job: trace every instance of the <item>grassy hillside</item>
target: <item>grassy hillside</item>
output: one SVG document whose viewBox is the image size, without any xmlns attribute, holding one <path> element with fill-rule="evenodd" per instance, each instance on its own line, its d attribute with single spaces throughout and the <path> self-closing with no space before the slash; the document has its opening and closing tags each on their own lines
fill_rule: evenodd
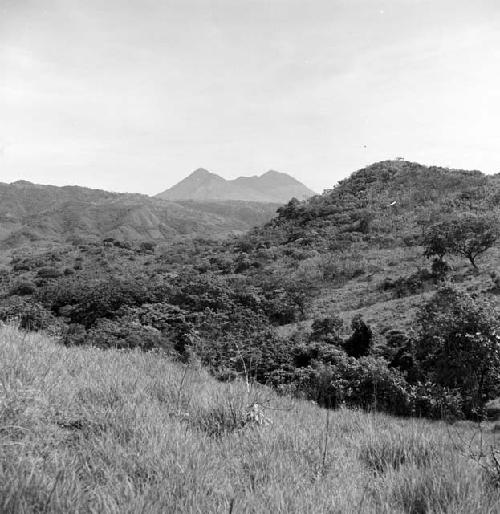
<svg viewBox="0 0 500 514">
<path fill-rule="evenodd" d="M 0 329 L 0 512 L 122 512 L 204 512 L 320 512 L 500 513 L 500 490 L 494 487 L 491 447 L 498 447 L 498 438 L 485 426 L 480 434 L 476 425 L 465 423 L 453 425 L 414 419 L 408 420 L 344 409 L 326 411 L 311 403 L 279 397 L 263 386 L 246 386 L 244 382 L 220 383 L 210 378 L 196 363 L 178 364 L 155 352 L 100 350 L 93 348 L 64 348 L 40 334 L 21 333 L 6 325 Z"/>
</svg>

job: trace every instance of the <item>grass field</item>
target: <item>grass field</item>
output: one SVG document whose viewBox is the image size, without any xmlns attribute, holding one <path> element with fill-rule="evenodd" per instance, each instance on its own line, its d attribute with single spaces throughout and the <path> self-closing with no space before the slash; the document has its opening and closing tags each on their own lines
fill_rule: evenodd
<svg viewBox="0 0 500 514">
<path fill-rule="evenodd" d="M 481 430 L 471 423 L 450 425 L 440 422 L 396 418 L 350 410 L 326 411 L 311 403 L 280 397 L 264 387 L 248 386 L 243 382 L 226 384 L 216 382 L 194 363 L 186 365 L 175 363 L 156 353 L 107 351 L 85 348 L 65 348 L 42 335 L 22 333 L 9 326 L 0 327 L 0 512 L 123 513 L 197 512 L 370 513 L 374 512 L 441 513 L 500 513 L 500 490 L 491 455 L 491 447 L 499 447 L 500 437 L 487 428 Z"/>
</svg>

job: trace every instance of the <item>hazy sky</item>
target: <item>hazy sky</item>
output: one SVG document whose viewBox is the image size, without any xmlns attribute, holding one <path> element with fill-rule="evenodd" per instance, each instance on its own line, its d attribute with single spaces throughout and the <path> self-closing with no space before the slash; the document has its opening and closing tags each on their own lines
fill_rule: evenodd
<svg viewBox="0 0 500 514">
<path fill-rule="evenodd" d="M 162 191 L 200 166 L 226 177 L 259 174 L 270 169 L 288 172 L 318 192 L 369 163 L 398 156 L 427 164 L 500 171 L 500 0 L 0 0 L 0 181 L 9 182 L 23 178 L 37 183 L 77 184 L 117 191 L 153 193 Z"/>
</svg>

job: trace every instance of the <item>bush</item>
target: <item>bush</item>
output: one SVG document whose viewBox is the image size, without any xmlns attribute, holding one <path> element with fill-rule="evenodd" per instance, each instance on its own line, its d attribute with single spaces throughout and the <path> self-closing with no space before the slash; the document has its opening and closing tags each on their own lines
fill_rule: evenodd
<svg viewBox="0 0 500 514">
<path fill-rule="evenodd" d="M 396 279 L 387 278 L 380 284 L 380 288 L 385 291 L 392 290 L 395 298 L 399 298 L 420 293 L 426 289 L 429 285 L 434 283 L 436 278 L 435 274 L 430 272 L 426 269 L 422 269 L 406 277 L 400 277 Z"/>
<path fill-rule="evenodd" d="M 296 393 L 310 399 L 315 400 L 318 404 L 326 407 L 335 408 L 342 404 L 369 410 L 377 410 L 400 415 L 410 415 L 412 411 L 412 399 L 408 385 L 403 376 L 397 370 L 389 369 L 385 360 L 368 356 L 358 360 L 339 352 L 336 356 L 336 361 L 326 364 L 318 362 L 306 368 L 295 370 L 292 380 Z"/>
<path fill-rule="evenodd" d="M 65 327 L 62 339 L 62 343 L 68 346 L 77 346 L 85 344 L 87 341 L 87 332 L 84 326 L 79 324 L 75 323 Z"/>
<path fill-rule="evenodd" d="M 340 333 L 343 327 L 343 320 L 339 317 L 335 315 L 327 318 L 317 319 L 313 320 L 312 327 L 311 340 L 316 341 L 324 341 L 339 344 L 341 341 Z"/>
<path fill-rule="evenodd" d="M 33 282 L 27 281 L 16 283 L 10 292 L 10 295 L 14 295 L 25 296 L 34 294 L 36 291 L 36 286 Z"/>
<path fill-rule="evenodd" d="M 460 391 L 467 415 L 478 415 L 487 401 L 500 394 L 500 325 L 497 312 L 493 306 L 486 302 L 473 298 L 450 287 L 443 287 L 421 309 L 417 317 L 418 329 L 416 345 L 416 355 L 420 367 L 430 381 L 444 388 Z"/>
<path fill-rule="evenodd" d="M 450 265 L 445 261 L 443 259 L 435 258 L 432 263 L 431 267 L 432 273 L 436 281 L 441 281 L 445 279 L 447 274 L 451 269 Z"/>
<path fill-rule="evenodd" d="M 126 349 L 139 348 L 143 350 L 162 349 L 168 349 L 166 342 L 159 331 L 151 327 L 147 327 L 136 323 L 132 323 L 121 320 L 114 321 L 105 319 L 101 319 L 87 332 L 86 343 L 101 348 L 113 348 Z"/>
<path fill-rule="evenodd" d="M 153 253 L 157 245 L 155 242 L 149 241 L 145 241 L 140 243 L 140 251 L 144 253 Z"/>
<path fill-rule="evenodd" d="M 446 419 L 450 420 L 461 419 L 465 417 L 463 400 L 459 391 L 446 388 L 428 381 L 423 383 L 419 382 L 417 384 L 410 387 L 413 405 L 412 411 L 412 415 L 419 417 L 426 417 L 436 419 Z"/>
<path fill-rule="evenodd" d="M 371 328 L 365 323 L 360 315 L 358 315 L 353 318 L 351 325 L 353 332 L 351 336 L 344 342 L 343 346 L 347 354 L 353 357 L 358 358 L 369 354 L 373 345 L 373 334 Z"/>
<path fill-rule="evenodd" d="M 0 307 L 0 321 L 7 322 L 16 322 L 22 329 L 35 331 L 46 330 L 56 333 L 60 332 L 63 324 L 49 311 L 45 307 L 38 303 L 17 297 L 12 297 L 3 301 Z"/>
<path fill-rule="evenodd" d="M 62 271 L 57 268 L 48 266 L 45 266 L 37 270 L 37 277 L 42 278 L 57 278 L 63 275 Z"/>
<path fill-rule="evenodd" d="M 149 286 L 147 281 L 132 279 L 119 279 L 113 278 L 92 283 L 86 280 L 71 277 L 61 280 L 54 284 L 50 284 L 39 293 L 39 298 L 41 302 L 51 309 L 53 313 L 58 313 L 61 307 L 72 306 L 69 318 L 72 323 L 79 323 L 89 328 L 100 318 L 113 318 L 122 306 L 138 306 L 151 300 L 154 293 L 154 288 Z"/>
</svg>

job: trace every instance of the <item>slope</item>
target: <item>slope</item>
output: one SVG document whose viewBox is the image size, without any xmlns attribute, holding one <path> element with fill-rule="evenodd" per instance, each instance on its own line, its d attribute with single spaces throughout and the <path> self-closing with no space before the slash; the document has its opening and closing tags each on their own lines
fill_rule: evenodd
<svg viewBox="0 0 500 514">
<path fill-rule="evenodd" d="M 266 221 L 274 215 L 277 205 L 236 202 L 226 209 L 222 203 L 216 210 L 192 202 L 184 205 L 138 194 L 120 194 L 74 186 L 61 187 L 36 185 L 23 181 L 10 184 L 0 184 L 0 244 L 5 247 L 12 247 L 20 244 L 44 240 L 62 242 L 71 238 L 96 239 L 110 237 L 122 240 L 147 240 L 162 241 L 184 236 L 219 237 L 244 231 L 258 223 Z"/>
<path fill-rule="evenodd" d="M 241 236 L 237 247 L 244 250 L 250 261 L 259 260 L 259 273 L 284 274 L 319 291 L 315 299 L 308 304 L 306 318 L 313 318 L 342 312 L 347 321 L 355 314 L 362 314 L 382 329 L 392 325 L 408 327 L 414 310 L 426 295 L 437 287 L 427 275 L 431 262 L 423 256 L 422 234 L 428 226 L 446 218 L 466 214 L 496 216 L 500 215 L 500 182 L 498 176 L 487 176 L 478 171 L 455 170 L 402 161 L 382 161 L 356 172 L 329 191 L 303 202 L 292 201 L 278 210 L 278 216 L 265 225 Z M 453 267 L 450 279 L 465 289 L 486 292 L 492 285 L 489 273 L 497 269 L 500 253 L 496 245 L 482 259 L 479 273 L 475 273 L 466 260 L 451 256 L 447 258 Z"/>
<path fill-rule="evenodd" d="M 499 490 L 491 486 L 482 467 L 468 456 L 494 443 L 493 434 L 482 433 L 481 446 L 472 426 L 452 427 L 420 420 L 407 420 L 343 409 L 331 413 L 305 401 L 290 400 L 263 387 L 251 386 L 249 390 L 243 382 L 218 383 L 193 363 L 184 365 L 156 352 L 102 351 L 90 348 L 65 348 L 42 335 L 20 333 L 6 326 L 0 328 L 0 372 L 2 407 L 0 422 L 0 511 L 5 512 L 149 512 L 271 512 L 282 513 L 323 512 L 446 512 L 496 512 L 500 501 Z"/>
</svg>

